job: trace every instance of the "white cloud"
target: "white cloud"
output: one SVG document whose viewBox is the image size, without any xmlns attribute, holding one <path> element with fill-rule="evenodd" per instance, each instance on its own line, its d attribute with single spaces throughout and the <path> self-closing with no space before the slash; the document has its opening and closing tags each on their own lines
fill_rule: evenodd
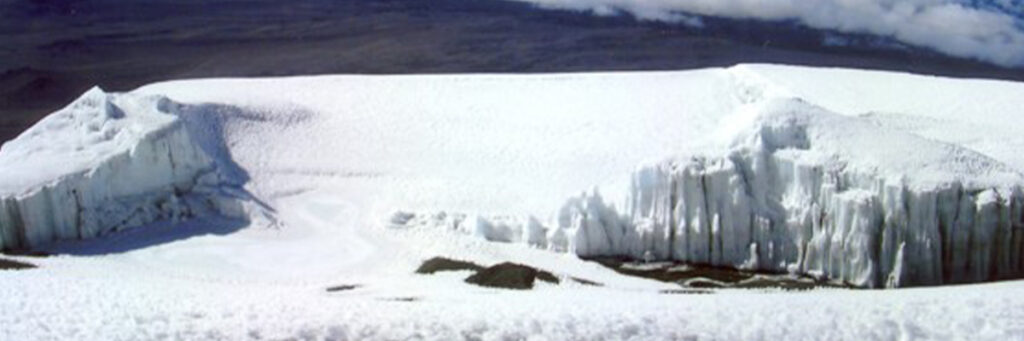
<svg viewBox="0 0 1024 341">
<path fill-rule="evenodd" d="M 644 20 L 693 23 L 695 19 L 687 14 L 743 19 L 782 20 L 794 20 L 813 28 L 887 36 L 908 44 L 929 48 L 952 56 L 977 59 L 1005 66 L 1024 67 L 1024 25 L 1019 18 L 1003 12 L 971 7 L 966 0 L 517 0 L 533 3 L 542 8 L 587 11 L 600 15 L 605 15 L 622 11 Z M 1010 0 L 1004 0 L 998 5 L 1024 12 L 1024 4 Z"/>
</svg>

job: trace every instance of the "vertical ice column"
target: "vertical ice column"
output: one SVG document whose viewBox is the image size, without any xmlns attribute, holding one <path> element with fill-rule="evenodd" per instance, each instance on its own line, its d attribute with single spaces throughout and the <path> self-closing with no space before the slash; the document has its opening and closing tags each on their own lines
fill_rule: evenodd
<svg viewBox="0 0 1024 341">
<path fill-rule="evenodd" d="M 909 186 L 903 179 L 832 169 L 801 160 L 798 152 L 771 154 L 746 153 L 715 159 L 696 157 L 638 168 L 632 180 L 625 223 L 611 229 L 604 223 L 608 218 L 594 219 L 605 207 L 594 204 L 594 198 L 577 198 L 563 209 L 563 217 L 571 217 L 578 254 L 585 256 L 624 255 L 638 259 L 648 252 L 657 257 L 720 266 L 755 268 L 768 271 L 795 271 L 859 287 L 904 286 L 981 281 L 1022 276 L 1024 251 L 1024 210 L 1019 189 L 966 190 L 957 180 L 941 186 L 920 188 Z M 622 230 L 623 242 L 617 244 L 613 232 Z"/>
<path fill-rule="evenodd" d="M 33 167 L 67 167 L 66 173 L 54 172 L 55 178 L 28 184 L 22 189 L 0 193 L 0 248 L 28 248 L 54 240 L 91 238 L 107 233 L 166 219 L 177 219 L 225 209 L 226 200 L 215 197 L 216 189 L 199 190 L 205 186 L 218 186 L 217 165 L 190 135 L 184 123 L 174 113 L 162 111 L 156 104 L 167 99 L 106 94 L 94 88 L 66 108 L 46 118 L 3 150 L 3 157 L 33 157 Z M 16 169 L 21 165 L 4 163 L 3 167 L 15 167 L 16 174 L 31 174 L 32 169 Z M 71 141 L 67 146 L 59 144 L 66 140 Z M 84 160 L 77 164 L 67 159 Z M 19 155 L 28 151 L 32 152 L 26 156 Z"/>
</svg>

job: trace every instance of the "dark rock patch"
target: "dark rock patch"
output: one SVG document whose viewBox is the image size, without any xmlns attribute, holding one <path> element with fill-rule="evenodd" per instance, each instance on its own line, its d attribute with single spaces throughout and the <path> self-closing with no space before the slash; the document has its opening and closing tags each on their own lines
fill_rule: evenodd
<svg viewBox="0 0 1024 341">
<path fill-rule="evenodd" d="M 712 294 L 715 292 L 711 290 L 689 289 L 672 289 L 668 290 L 663 290 L 658 293 L 669 295 L 695 295 Z"/>
<path fill-rule="evenodd" d="M 762 278 L 760 277 L 738 283 L 733 287 L 748 289 L 776 289 L 774 288 L 789 290 L 809 290 L 823 286 L 812 281 L 806 281 L 784 278 Z"/>
<path fill-rule="evenodd" d="M 505 262 L 484 269 L 479 271 L 465 280 L 468 283 L 489 287 L 512 289 L 524 290 L 533 288 L 534 283 L 537 279 L 548 282 L 557 283 L 560 281 L 554 275 L 548 272 L 520 264 Z"/>
<path fill-rule="evenodd" d="M 751 278 L 753 274 L 737 270 L 700 266 L 678 266 L 678 264 L 668 263 L 645 264 L 617 258 L 596 258 L 592 260 L 621 274 L 652 279 L 667 282 L 683 282 L 688 280 L 702 277 L 722 282 L 736 282 Z"/>
<path fill-rule="evenodd" d="M 804 290 L 827 287 L 847 287 L 815 280 L 809 277 L 759 272 L 720 267 L 670 262 L 644 263 L 622 258 L 613 258 L 596 258 L 590 259 L 621 274 L 657 280 L 667 282 L 676 283 L 685 288 L 700 288 L 704 289 L 727 288 L 761 289 Z"/>
<path fill-rule="evenodd" d="M 422 263 L 422 264 L 415 272 L 419 274 L 433 274 L 440 271 L 458 271 L 463 270 L 478 271 L 484 269 L 484 267 L 474 263 L 450 259 L 442 257 L 434 257 Z"/>
<path fill-rule="evenodd" d="M 686 281 L 683 285 L 690 288 L 722 288 L 727 286 L 722 283 L 711 280 L 703 278 L 697 278 Z"/>
<path fill-rule="evenodd" d="M 464 280 L 468 283 L 475 284 L 480 286 L 524 290 L 533 288 L 533 284 L 537 280 L 555 284 L 561 283 L 559 278 L 552 273 L 525 265 L 508 262 L 499 264 L 486 268 L 474 263 L 441 257 L 434 257 L 424 262 L 415 272 L 419 274 L 432 274 L 442 271 L 459 271 L 468 270 L 476 273 Z M 583 279 L 572 278 L 573 280 L 583 284 L 601 286 L 601 284 Z"/>
<path fill-rule="evenodd" d="M 0 258 L 0 270 L 22 270 L 27 269 L 36 268 L 36 266 L 32 264 L 6 259 Z"/>
<path fill-rule="evenodd" d="M 48 257 L 53 255 L 49 253 L 44 251 L 21 249 L 12 249 L 10 250 L 6 250 L 2 252 L 2 254 L 12 256 L 17 256 L 30 257 L 43 258 Z"/>
<path fill-rule="evenodd" d="M 584 285 L 593 286 L 603 287 L 603 284 L 596 282 L 576 277 L 571 277 L 569 278 L 573 281 Z"/>
<path fill-rule="evenodd" d="M 546 282 L 556 284 L 560 283 L 560 281 L 556 276 L 549 272 L 541 270 L 536 270 L 536 279 Z"/>
<path fill-rule="evenodd" d="M 387 297 L 389 298 L 385 298 L 379 299 L 383 301 L 402 302 L 414 302 L 419 301 L 422 299 L 418 297 Z"/>
<path fill-rule="evenodd" d="M 327 293 L 328 292 L 332 292 L 347 291 L 356 289 L 362 287 L 362 285 L 354 284 L 350 284 L 348 285 L 339 285 L 326 288 Z"/>
<path fill-rule="evenodd" d="M 753 278 L 757 273 L 741 270 L 717 267 L 697 266 L 691 266 L 672 267 L 667 269 L 668 276 L 677 276 L 685 278 L 703 278 L 718 282 L 731 283 L 735 283 Z"/>
</svg>

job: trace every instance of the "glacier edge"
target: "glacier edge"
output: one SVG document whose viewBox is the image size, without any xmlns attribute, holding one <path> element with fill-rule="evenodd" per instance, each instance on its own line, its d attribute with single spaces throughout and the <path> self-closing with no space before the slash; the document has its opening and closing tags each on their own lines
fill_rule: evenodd
<svg viewBox="0 0 1024 341">
<path fill-rule="evenodd" d="M 189 107 L 175 103 L 164 97 L 106 93 L 98 88 L 93 88 L 67 107 L 48 117 L 0 150 L 0 158 L 7 167 L 4 171 L 18 176 L 8 176 L 0 191 L 0 249 L 29 249 L 57 240 L 86 239 L 163 220 L 173 221 L 214 214 L 244 219 L 243 207 L 244 195 L 240 195 L 239 182 L 223 172 L 225 161 L 210 157 L 209 148 L 196 140 L 197 127 L 184 116 L 199 116 L 207 113 L 189 111 Z M 63 169 L 62 173 L 47 172 L 53 169 Z"/>
<path fill-rule="evenodd" d="M 624 239 L 634 242 L 608 246 L 595 238 L 577 238 L 577 253 L 586 256 L 622 255 L 640 259 L 649 253 L 658 258 L 711 265 L 803 274 L 858 287 L 897 287 L 986 281 L 1019 277 L 1024 273 L 1024 211 L 1021 174 L 994 160 L 958 147 L 876 127 L 820 109 L 794 98 L 760 103 L 753 127 L 738 135 L 727 156 L 693 156 L 642 167 L 633 174 L 623 227 L 605 223 L 594 224 L 587 209 L 573 214 L 584 223 L 571 226 L 586 235 L 635 235 Z M 850 151 L 881 133 L 898 142 L 883 152 Z"/>
<path fill-rule="evenodd" d="M 856 117 L 838 115 L 795 98 L 756 101 L 746 108 L 747 126 L 732 135 L 731 146 L 723 151 L 680 156 L 640 167 L 633 173 L 621 213 L 595 189 L 566 200 L 551 222 L 543 223 L 535 217 L 486 217 L 444 212 L 418 214 L 399 211 L 391 220 L 392 227 L 439 226 L 492 241 L 517 242 L 585 257 L 626 257 L 638 260 L 666 260 L 770 272 L 808 275 L 834 283 L 866 288 L 900 287 L 989 281 L 1024 277 L 1024 175 L 984 155 L 956 146 L 881 128 Z M 892 144 L 883 150 L 858 148 L 876 141 Z"/>
</svg>

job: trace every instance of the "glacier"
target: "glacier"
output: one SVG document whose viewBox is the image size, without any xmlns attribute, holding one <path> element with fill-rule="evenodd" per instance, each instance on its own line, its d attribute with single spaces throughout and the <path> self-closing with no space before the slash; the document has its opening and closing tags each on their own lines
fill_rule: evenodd
<svg viewBox="0 0 1024 341">
<path fill-rule="evenodd" d="M 534 186 L 546 204 L 551 215 L 541 219 L 532 208 L 505 215 L 431 211 L 394 213 L 387 224 L 394 227 L 439 226 L 494 242 L 519 243 L 584 257 L 621 256 L 642 260 L 667 260 L 771 272 L 803 274 L 850 286 L 876 288 L 977 282 L 1020 277 L 1024 272 L 1024 179 L 1017 164 L 1009 164 L 961 145 L 894 128 L 874 114 L 854 115 L 817 105 L 826 96 L 815 95 L 808 101 L 798 86 L 784 85 L 766 69 L 743 67 L 676 75 L 695 92 L 711 81 L 708 92 L 685 101 L 656 102 L 654 118 L 672 117 L 676 105 L 691 105 L 704 111 L 685 112 L 681 119 L 666 120 L 686 138 L 668 139 L 643 146 L 617 146 L 613 154 L 592 146 L 585 155 L 600 161 L 604 155 L 617 155 L 616 164 L 625 163 L 636 150 L 674 143 L 680 154 L 641 164 L 607 197 L 596 187 L 559 203 L 553 191 Z M 215 214 L 250 220 L 274 210 L 260 201 L 307 191 L 325 183 L 296 179 L 293 163 L 345 172 L 317 172 L 343 182 L 365 173 L 374 191 L 409 190 L 406 186 L 386 187 L 397 174 L 440 186 L 417 190 L 430 206 L 474 193 L 450 189 L 452 183 L 431 179 L 440 174 L 494 183 L 508 167 L 527 172 L 516 153 L 476 154 L 490 148 L 468 149 L 457 164 L 453 152 L 485 136 L 505 144 L 516 139 L 479 130 L 489 126 L 452 121 L 421 114 L 417 93 L 439 79 L 423 78 L 376 80 L 320 78 L 316 81 L 376 84 L 386 91 L 400 90 L 413 104 L 408 112 L 394 113 L 395 141 L 419 144 L 413 136 L 433 141 L 414 148 L 380 144 L 375 134 L 389 130 L 365 123 L 393 118 L 370 115 L 318 115 L 354 109 L 337 103 L 311 112 L 287 103 L 265 113 L 248 113 L 239 107 L 274 107 L 258 101 L 206 97 L 210 91 L 175 86 L 180 103 L 157 91 L 108 94 L 96 87 L 0 149 L 0 249 L 32 248 L 57 240 L 90 238 L 159 221 L 176 221 Z M 531 165 L 571 165 L 571 170 L 550 169 L 564 182 L 574 172 L 593 172 L 574 158 L 554 158 Z M 548 132 L 576 129 L 575 120 L 589 120 L 594 105 L 549 123 Z M 247 120 L 230 129 L 254 129 L 244 144 L 227 146 L 223 124 L 234 119 Z M 258 172 L 266 198 L 257 199 L 245 190 L 249 171 Z M 539 111 L 505 124 L 529 128 L 546 113 Z M 321 144 L 321 137 L 352 136 L 331 148 L 294 148 Z M 449 130 L 427 133 L 414 120 L 448 122 L 429 126 Z M 596 90 L 613 83 L 610 76 L 591 76 Z M 581 95 L 571 85 L 549 100 Z M 550 144 L 528 145 L 517 153 L 536 153 Z M 487 118 L 508 120 L 517 109 L 496 105 L 508 113 Z M 406 106 L 400 102 L 366 108 L 396 110 Z M 632 133 L 615 136 L 623 141 L 644 142 Z M 623 129 L 587 131 L 597 138 Z M 330 119 L 350 118 L 354 121 L 332 126 Z M 492 172 L 459 171 L 459 167 L 478 167 Z M 637 94 L 609 100 L 635 102 Z M 233 152 L 240 153 L 245 169 L 234 162 Z M 575 147 L 559 149 L 568 156 L 580 151 Z M 336 149 L 355 157 L 335 158 Z M 483 104 L 467 104 L 466 114 Z M 287 87 L 288 80 L 265 83 Z M 692 100 L 709 97 L 710 106 Z M 437 174 L 416 179 L 417 172 Z M 398 208 L 412 201 L 394 200 Z M 305 116 L 323 116 L 307 122 Z M 695 122 L 693 128 L 677 122 Z"/>
<path fill-rule="evenodd" d="M 145 96 L 129 94 L 110 94 L 94 87 L 69 105 L 49 116 L 0 149 L 0 221 L 0 249 L 29 249 L 55 240 L 84 239 L 164 220 L 174 221 L 213 214 L 245 219 L 241 202 L 246 197 L 239 187 L 239 177 L 229 169 L 230 163 L 222 154 L 211 125 L 203 107 L 181 105 L 161 96 Z"/>
<path fill-rule="evenodd" d="M 1024 211 L 1020 173 L 1006 165 L 968 149 L 874 126 L 857 118 L 840 116 L 797 99 L 771 101 L 755 106 L 753 124 L 735 136 L 729 152 L 718 156 L 693 156 L 641 168 L 634 175 L 627 205 L 629 225 L 591 224 L 573 225 L 591 235 L 634 234 L 636 242 L 609 246 L 591 238 L 576 238 L 590 254 L 639 256 L 648 250 L 659 258 L 768 271 L 802 273 L 857 287 L 896 287 L 985 281 L 1018 277 L 1024 273 Z"/>
<path fill-rule="evenodd" d="M 729 68 L 684 71 L 520 75 L 310 76 L 260 79 L 211 79 L 158 82 L 123 94 L 95 90 L 0 148 L 0 197 L 40 216 L 29 225 L 3 228 L 38 235 L 31 248 L 60 256 L 35 258 L 6 252 L 0 258 L 35 264 L 38 268 L 0 273 L 0 339 L 237 339 L 405 339 L 414 337 L 444 339 L 746 339 L 855 340 L 931 339 L 1024 340 L 1024 281 L 887 290 L 815 289 L 801 292 L 721 289 L 710 295 L 686 295 L 677 284 L 621 274 L 586 258 L 609 254 L 647 260 L 672 260 L 807 275 L 869 287 L 908 286 L 1019 277 L 1021 134 L 1016 122 L 1024 105 L 1024 83 L 918 76 L 899 73 L 745 64 Z M 439 256 L 487 265 L 510 261 L 604 285 L 588 286 L 568 281 L 524 293 L 481 288 L 464 283 L 465 273 L 416 275 L 422 261 Z M 91 241 L 43 242 L 56 236 L 44 219 L 61 217 L 69 239 L 78 239 L 77 214 L 102 233 L 123 230 Z M 79 211 L 62 193 L 70 188 L 93 199 Z M 274 228 L 259 228 L 264 213 L 273 215 Z M 325 292 L 337 285 L 361 285 L 357 290 Z M 240 215 L 248 221 L 230 221 L 207 215 Z M 14 232 L 12 245 L 24 243 Z"/>
<path fill-rule="evenodd" d="M 617 256 L 641 260 L 666 260 L 770 272 L 809 275 L 833 283 L 866 288 L 899 287 L 978 282 L 1021 277 L 1024 273 L 1024 176 L 1010 166 L 962 147 L 878 126 L 863 118 L 838 115 L 798 98 L 772 98 L 745 104 L 729 120 L 735 123 L 710 134 L 720 136 L 722 147 L 641 166 L 633 173 L 621 213 L 595 189 L 568 199 L 549 224 L 532 217 L 485 216 L 444 213 L 420 214 L 398 212 L 391 222 L 394 227 L 442 226 L 491 241 L 523 243 L 585 257 Z"/>
</svg>

